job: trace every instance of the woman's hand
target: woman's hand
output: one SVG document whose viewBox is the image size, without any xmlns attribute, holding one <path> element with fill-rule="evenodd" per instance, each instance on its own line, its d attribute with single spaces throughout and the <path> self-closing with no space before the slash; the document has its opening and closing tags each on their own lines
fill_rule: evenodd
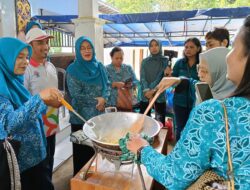
<svg viewBox="0 0 250 190">
<path fill-rule="evenodd" d="M 131 89 L 133 85 L 133 82 L 128 82 L 124 84 L 124 87 L 127 88 Z"/>
<path fill-rule="evenodd" d="M 105 103 L 106 103 L 105 99 L 102 97 L 99 97 L 95 98 L 98 102 L 96 106 L 96 109 L 99 111 L 104 111 L 105 107 Z"/>
<path fill-rule="evenodd" d="M 41 98 L 47 106 L 51 106 L 57 108 L 58 108 L 62 105 L 60 101 L 60 97 L 61 98 L 63 97 L 61 93 L 58 89 L 54 88 L 49 88 L 42 90 L 39 94 Z"/>
<path fill-rule="evenodd" d="M 144 94 L 144 95 L 148 100 L 152 99 L 156 91 L 155 89 L 153 89 L 146 91 Z"/>
<path fill-rule="evenodd" d="M 169 77 L 171 76 L 172 72 L 172 70 L 170 66 L 169 67 L 168 65 L 164 71 L 164 76 Z"/>
<path fill-rule="evenodd" d="M 125 84 L 124 82 L 113 82 L 112 84 L 112 88 L 119 88 L 117 89 L 122 88 L 126 85 Z"/>
<path fill-rule="evenodd" d="M 181 79 L 177 77 L 164 77 L 158 85 L 157 88 L 160 92 L 162 92 L 166 89 L 169 88 L 174 85 L 178 85 L 181 81 Z"/>
<path fill-rule="evenodd" d="M 134 135 L 136 136 L 131 136 L 129 141 L 127 143 L 127 149 L 135 154 L 137 154 L 137 152 L 140 148 L 144 146 L 149 145 L 149 144 L 146 140 L 142 138 L 138 135 Z"/>
</svg>

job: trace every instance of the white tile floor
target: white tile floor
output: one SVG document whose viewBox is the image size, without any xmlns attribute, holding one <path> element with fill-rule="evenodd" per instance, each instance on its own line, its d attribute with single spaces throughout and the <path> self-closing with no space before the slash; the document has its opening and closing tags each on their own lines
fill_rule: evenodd
<svg viewBox="0 0 250 190">
<path fill-rule="evenodd" d="M 70 137 L 67 137 L 67 138 L 58 144 L 56 146 L 54 158 L 54 171 L 69 158 L 72 156 L 72 143 L 70 141 Z"/>
</svg>

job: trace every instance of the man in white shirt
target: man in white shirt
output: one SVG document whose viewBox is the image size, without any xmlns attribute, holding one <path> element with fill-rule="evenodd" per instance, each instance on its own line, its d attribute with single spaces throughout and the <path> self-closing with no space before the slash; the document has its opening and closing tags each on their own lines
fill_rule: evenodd
<svg viewBox="0 0 250 190">
<path fill-rule="evenodd" d="M 26 87 L 32 95 L 37 94 L 44 89 L 49 87 L 53 87 L 58 88 L 58 81 L 56 69 L 53 64 L 47 61 L 47 57 L 49 50 L 49 45 L 48 43 L 50 38 L 53 38 L 53 36 L 47 35 L 45 31 L 44 31 L 39 28 L 31 28 L 26 35 L 26 40 L 32 47 L 32 51 L 33 51 L 29 66 L 27 68 L 25 74 L 25 78 L 24 83 Z M 41 175 L 44 179 L 43 190 L 54 190 L 54 187 L 52 183 L 52 176 L 54 159 L 55 145 L 55 135 L 58 129 L 58 109 L 50 107 L 48 107 L 46 112 L 43 116 L 44 128 L 47 140 L 47 156 L 45 160 L 41 163 L 43 168 Z"/>
</svg>

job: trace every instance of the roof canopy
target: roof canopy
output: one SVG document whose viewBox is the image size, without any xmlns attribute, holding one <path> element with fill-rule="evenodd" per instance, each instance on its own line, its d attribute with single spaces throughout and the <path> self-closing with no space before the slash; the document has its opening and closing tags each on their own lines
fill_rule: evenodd
<svg viewBox="0 0 250 190">
<path fill-rule="evenodd" d="M 153 38 L 161 40 L 164 46 L 182 46 L 185 40 L 190 37 L 198 37 L 204 44 L 204 35 L 215 27 L 226 27 L 232 36 L 236 33 L 237 29 L 242 25 L 243 20 L 250 12 L 250 7 L 240 7 L 238 8 L 217 8 L 202 10 L 180 11 L 150 13 L 128 14 L 115 14 L 99 15 L 100 18 L 109 21 L 103 26 L 104 32 L 104 44 L 106 47 L 111 46 L 148 46 L 149 41 Z M 35 16 L 34 18 L 43 21 L 56 24 L 70 32 L 74 33 L 71 19 L 77 18 L 77 15 L 50 16 Z"/>
</svg>

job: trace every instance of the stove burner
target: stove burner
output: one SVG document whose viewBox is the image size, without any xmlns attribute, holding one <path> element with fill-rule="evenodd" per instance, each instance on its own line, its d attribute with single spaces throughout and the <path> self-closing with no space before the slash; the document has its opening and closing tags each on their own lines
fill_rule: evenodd
<svg viewBox="0 0 250 190">
<path fill-rule="evenodd" d="M 122 161 L 121 162 L 120 157 L 122 154 L 121 150 L 113 150 L 99 146 L 98 144 L 93 141 L 92 140 L 93 147 L 95 151 L 95 153 L 90 162 L 86 170 L 83 174 L 82 178 L 85 180 L 87 179 L 87 175 L 92 164 L 96 158 L 98 153 L 102 156 L 102 159 L 106 159 L 115 165 L 115 171 L 118 171 L 122 165 L 126 165 L 133 164 L 133 161 L 131 160 Z M 137 164 L 138 169 L 140 177 L 140 179 L 142 184 L 143 190 L 146 190 L 145 182 L 143 176 L 140 165 L 141 164 Z M 133 168 L 132 166 L 132 172 L 131 179 L 133 176 L 134 166 Z"/>
</svg>

